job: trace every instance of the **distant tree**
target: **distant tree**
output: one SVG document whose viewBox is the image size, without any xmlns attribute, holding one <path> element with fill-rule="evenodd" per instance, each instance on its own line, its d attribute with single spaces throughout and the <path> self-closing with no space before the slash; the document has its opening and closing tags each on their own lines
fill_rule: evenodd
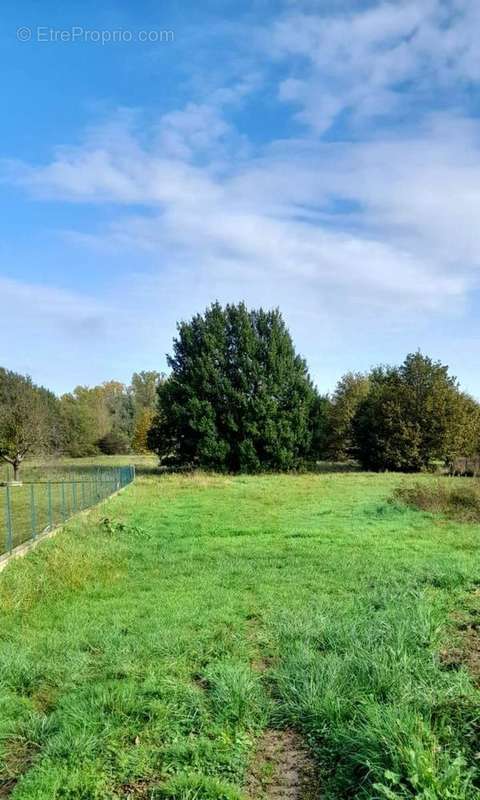
<svg viewBox="0 0 480 800">
<path fill-rule="evenodd" d="M 401 367 L 378 367 L 371 372 L 369 393 L 358 406 L 353 425 L 356 453 L 362 465 L 368 469 L 379 470 L 418 471 L 427 468 L 434 459 L 447 459 L 452 445 L 456 414 L 458 410 L 460 393 L 455 378 L 449 375 L 447 367 L 418 353 L 408 355 Z"/>
<path fill-rule="evenodd" d="M 291 338 L 279 311 L 248 311 L 244 304 L 221 306 L 216 302 L 202 315 L 196 315 L 191 321 L 179 324 L 173 355 L 167 359 L 173 373 L 158 389 L 160 413 L 149 441 L 165 462 L 197 465 L 219 470 L 254 472 L 267 469 L 288 469 L 297 467 L 309 456 L 311 445 L 310 415 L 315 395 L 305 362 L 295 352 Z"/>
<path fill-rule="evenodd" d="M 38 393 L 45 418 L 45 423 L 47 431 L 46 444 L 45 449 L 51 454 L 60 454 L 64 451 L 65 445 L 65 434 L 64 421 L 62 415 L 61 404 L 59 398 L 52 392 L 42 387 L 36 387 Z"/>
<path fill-rule="evenodd" d="M 15 481 L 19 480 L 20 466 L 27 455 L 47 448 L 49 444 L 48 416 L 45 399 L 46 390 L 41 390 L 33 384 L 30 378 L 22 376 L 10 371 L 0 368 L 0 457 L 12 466 Z"/>
<path fill-rule="evenodd" d="M 88 455 L 93 455 L 99 451 L 98 443 L 108 434 L 112 432 L 119 436 L 123 442 L 126 438 L 130 443 L 133 434 L 134 420 L 134 411 L 131 393 L 124 384 L 117 381 L 107 381 L 102 384 L 94 387 L 77 386 L 71 394 L 65 395 L 60 399 L 64 426 L 65 452 L 74 457 Z"/>
<path fill-rule="evenodd" d="M 99 452 L 95 442 L 100 438 L 94 416 L 89 404 L 85 400 L 84 393 L 79 398 L 78 389 L 73 393 L 63 395 L 60 399 L 61 414 L 63 422 L 63 433 L 64 451 L 72 457 L 92 456 Z"/>
<path fill-rule="evenodd" d="M 120 432 L 113 430 L 106 434 L 97 442 L 98 448 L 101 452 L 107 455 L 115 455 L 130 453 L 130 443 L 128 437 Z"/>
<path fill-rule="evenodd" d="M 100 387 L 96 387 L 103 397 L 103 401 L 107 412 L 107 425 L 109 430 L 131 441 L 134 428 L 134 405 L 131 391 L 124 384 L 114 381 L 104 382 Z"/>
<path fill-rule="evenodd" d="M 156 371 L 143 371 L 133 374 L 130 389 L 133 407 L 133 423 L 132 450 L 137 453 L 145 453 L 152 452 L 149 443 L 152 438 L 149 432 L 154 422 L 157 413 L 158 387 L 165 381 L 165 375 Z"/>
<path fill-rule="evenodd" d="M 156 371 L 141 371 L 133 374 L 131 382 L 131 393 L 135 412 L 135 416 L 146 409 L 155 409 L 157 401 L 157 389 L 159 385 L 164 379 L 164 375 Z"/>
<path fill-rule="evenodd" d="M 352 457 L 354 445 L 352 424 L 359 404 L 367 397 L 369 390 L 369 376 L 362 373 L 348 372 L 338 381 L 329 410 L 328 421 L 329 428 L 327 449 L 331 458 L 338 461 L 343 461 Z"/>
<path fill-rule="evenodd" d="M 480 406 L 472 397 L 463 392 L 458 392 L 456 396 L 455 408 L 448 434 L 446 448 L 446 459 L 450 464 L 459 456 L 471 457 L 480 455 Z"/>
<path fill-rule="evenodd" d="M 152 427 L 155 417 L 155 411 L 150 408 L 145 408 L 137 415 L 132 441 L 132 448 L 135 453 L 141 454 L 145 454 L 149 452 L 149 432 Z"/>
<path fill-rule="evenodd" d="M 325 459 L 329 457 L 330 431 L 331 399 L 327 396 L 316 393 L 311 406 L 309 427 L 311 432 L 310 459 L 313 461 Z"/>
<path fill-rule="evenodd" d="M 86 428 L 88 439 L 84 444 L 90 449 L 96 450 L 96 442 L 110 431 L 111 425 L 105 394 L 99 386 L 94 387 L 78 386 L 73 391 L 71 396 L 72 401 L 76 403 L 78 416 L 81 421 L 81 426 Z"/>
</svg>

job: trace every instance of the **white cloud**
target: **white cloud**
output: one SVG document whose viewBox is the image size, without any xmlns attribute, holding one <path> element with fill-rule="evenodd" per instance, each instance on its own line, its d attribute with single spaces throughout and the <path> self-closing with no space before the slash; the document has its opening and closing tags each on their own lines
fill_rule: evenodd
<svg viewBox="0 0 480 800">
<path fill-rule="evenodd" d="M 480 57 L 477 34 L 480 20 L 480 7 L 476 0 L 408 0 L 401 3 L 381 2 L 372 7 L 334 15 L 299 11 L 289 12 L 277 20 L 264 41 L 272 56 L 290 66 L 290 74 L 279 85 L 279 98 L 299 106 L 298 118 L 320 133 L 328 129 L 341 112 L 346 111 L 358 121 L 402 111 L 408 103 L 411 115 L 417 111 L 413 98 L 417 97 L 419 104 L 435 102 L 435 91 L 458 91 L 461 86 L 480 79 Z"/>
<path fill-rule="evenodd" d="M 301 349 L 319 354 L 323 342 L 341 334 L 354 344 L 382 324 L 381 335 L 402 338 L 408 330 L 461 316 L 478 284 L 480 261 L 477 215 L 480 197 L 480 125 L 456 107 L 438 114 L 429 107 L 416 112 L 409 125 L 374 130 L 364 124 L 372 116 L 398 113 L 403 103 L 409 110 L 421 91 L 447 90 L 454 82 L 480 78 L 473 27 L 479 13 L 468 0 L 426 0 L 399 4 L 381 3 L 365 11 L 330 15 L 291 11 L 276 21 L 264 38 L 264 56 L 289 67 L 274 78 L 280 100 L 295 104 L 303 122 L 309 123 L 303 135 L 257 147 L 233 123 L 232 109 L 238 110 L 261 81 L 253 71 L 245 80 L 154 119 L 123 109 L 107 124 L 89 130 L 81 146 L 58 148 L 50 164 L 38 166 L 11 161 L 3 165 L 4 179 L 24 187 L 36 197 L 118 206 L 118 213 L 100 229 L 68 230 L 69 243 L 108 248 L 109 257 L 130 252 L 140 266 L 127 282 L 115 282 L 103 307 L 61 292 L 34 300 L 35 289 L 16 287 L 17 297 L 37 315 L 50 308 L 58 325 L 99 319 L 107 340 L 119 319 L 129 331 L 130 340 L 122 339 L 123 346 L 149 352 L 151 339 L 169 340 L 177 318 L 188 315 L 217 297 L 222 301 L 244 299 L 253 304 L 280 305 L 293 324 Z M 344 128 L 344 135 L 329 141 L 320 135 L 347 109 L 364 127 Z M 112 346 L 106 347 L 113 364 L 121 358 Z"/>
<path fill-rule="evenodd" d="M 60 323 L 66 329 L 78 330 L 84 329 L 86 333 L 100 329 L 103 325 L 103 318 L 106 312 L 105 304 L 94 298 L 54 287 L 47 287 L 43 285 L 24 282 L 0 277 L 0 295 L 2 299 L 2 320 L 9 319 L 20 329 L 27 319 L 31 320 L 32 316 L 43 323 L 50 322 Z"/>
<path fill-rule="evenodd" d="M 78 384 L 97 360 L 97 353 L 116 329 L 116 322 L 112 309 L 106 303 L 80 293 L 34 283 L 0 277 L 0 295 L 2 303 L 0 349 L 0 361 L 2 365 L 32 376 L 36 381 L 54 388 L 69 389 Z"/>
<path fill-rule="evenodd" d="M 210 163 L 202 167 L 191 165 L 189 149 L 185 160 L 163 158 L 161 144 L 143 148 L 130 131 L 121 135 L 122 148 L 101 141 L 99 135 L 78 149 L 63 150 L 50 166 L 22 169 L 20 180 L 35 192 L 59 195 L 73 200 L 148 205 L 151 213 L 123 216 L 99 234 L 77 233 L 77 240 L 154 253 L 172 269 L 185 264 L 209 277 L 212 290 L 225 271 L 243 275 L 245 282 L 268 276 L 273 281 L 295 278 L 315 293 L 321 306 L 324 293 L 339 293 L 341 306 L 350 301 L 372 306 L 388 305 L 397 312 L 404 308 L 437 310 L 461 303 L 473 279 L 471 270 L 480 263 L 480 245 L 476 236 L 476 207 L 480 192 L 480 171 L 475 127 L 462 121 L 438 118 L 417 136 L 353 144 L 284 143 L 268 148 L 262 157 L 242 160 L 219 175 Z M 336 206 L 354 201 L 354 214 Z"/>
<path fill-rule="evenodd" d="M 344 299 L 353 296 L 364 303 L 439 309 L 463 297 L 473 279 L 473 269 L 480 264 L 480 243 L 476 234 L 476 208 L 480 199 L 480 166 L 476 124 L 450 118 L 434 118 L 424 130 L 414 135 L 353 144 L 285 143 L 269 148 L 262 156 L 241 161 L 226 173 L 217 174 L 210 164 L 200 168 L 180 159 L 165 159 L 155 150 L 142 148 L 134 139 L 125 138 L 126 150 L 87 145 L 77 150 L 64 151 L 51 166 L 23 170 L 21 181 L 29 183 L 33 190 L 84 201 L 103 201 L 151 206 L 151 214 L 124 216 L 99 235 L 79 234 L 78 239 L 146 250 L 168 259 L 170 267 L 190 262 L 198 269 L 208 269 L 212 277 L 226 269 L 247 274 L 266 273 L 277 279 L 286 274 L 308 282 L 321 297 L 322 288 L 337 286 Z M 354 202 L 354 212 L 341 210 L 344 202 Z"/>
</svg>

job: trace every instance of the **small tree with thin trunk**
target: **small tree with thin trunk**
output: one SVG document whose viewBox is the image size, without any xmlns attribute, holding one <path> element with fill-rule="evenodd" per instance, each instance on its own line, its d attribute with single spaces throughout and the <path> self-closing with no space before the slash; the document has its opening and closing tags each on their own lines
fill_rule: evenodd
<svg viewBox="0 0 480 800">
<path fill-rule="evenodd" d="M 33 384 L 30 378 L 22 376 L 10 371 L 0 368 L 0 458 L 12 466 L 13 470 L 14 480 L 18 482 L 21 464 L 29 453 L 40 450 L 47 444 L 48 434 L 47 414 L 40 392 Z"/>
</svg>

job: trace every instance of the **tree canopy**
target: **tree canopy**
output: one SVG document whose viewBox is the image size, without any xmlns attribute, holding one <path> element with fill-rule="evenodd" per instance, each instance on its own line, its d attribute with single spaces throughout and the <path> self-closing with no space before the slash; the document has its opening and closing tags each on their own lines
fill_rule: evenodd
<svg viewBox="0 0 480 800">
<path fill-rule="evenodd" d="M 0 457 L 13 467 L 15 481 L 19 476 L 20 466 L 27 455 L 50 448 L 54 443 L 57 433 L 55 422 L 55 409 L 56 399 L 54 395 L 46 390 L 35 386 L 29 378 L 4 369 L 0 367 Z"/>
<path fill-rule="evenodd" d="M 450 460 L 465 446 L 467 435 L 465 430 L 458 432 L 459 414 L 465 414 L 465 423 L 468 416 L 466 397 L 460 392 L 456 379 L 448 373 L 448 367 L 417 352 L 408 356 L 400 367 L 379 367 L 371 371 L 368 393 L 358 406 L 353 420 L 354 446 L 358 459 L 364 468 L 378 470 L 418 471 L 429 467 L 434 460 Z"/>
<path fill-rule="evenodd" d="M 159 389 L 159 415 L 150 441 L 166 463 L 201 465 L 208 468 L 234 472 L 297 468 L 310 452 L 312 437 L 310 416 L 315 394 L 304 360 L 296 353 L 289 333 L 279 311 L 248 310 L 244 304 L 221 306 L 216 302 L 202 315 L 198 314 L 190 321 L 179 324 L 172 355 L 167 358 L 172 374 Z"/>
<path fill-rule="evenodd" d="M 369 376 L 365 374 L 349 372 L 342 377 L 337 384 L 328 413 L 328 425 L 327 448 L 329 456 L 338 461 L 342 461 L 352 457 L 354 450 L 354 443 L 353 422 L 359 405 L 368 395 L 370 383 Z"/>
</svg>

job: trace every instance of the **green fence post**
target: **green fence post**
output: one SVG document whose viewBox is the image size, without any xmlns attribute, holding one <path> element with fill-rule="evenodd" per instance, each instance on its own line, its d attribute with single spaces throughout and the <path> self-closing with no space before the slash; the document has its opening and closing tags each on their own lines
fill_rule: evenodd
<svg viewBox="0 0 480 800">
<path fill-rule="evenodd" d="M 72 510 L 73 514 L 75 514 L 77 510 L 77 497 L 76 484 L 76 480 L 72 481 Z"/>
<path fill-rule="evenodd" d="M 66 520 L 66 512 L 65 491 L 65 482 L 61 482 L 61 494 L 62 512 L 62 516 L 64 523 Z"/>
<path fill-rule="evenodd" d="M 82 479 L 81 485 L 82 505 L 82 509 L 86 508 L 85 507 L 85 484 L 83 480 Z"/>
<path fill-rule="evenodd" d="M 36 538 L 36 518 L 35 495 L 34 486 L 33 482 L 30 486 L 30 494 L 31 516 L 31 529 L 32 539 Z"/>
<path fill-rule="evenodd" d="M 5 508 L 6 522 L 6 550 L 11 552 L 13 547 L 13 524 L 12 519 L 11 496 L 11 488 L 7 483 L 6 488 L 6 504 Z"/>
<path fill-rule="evenodd" d="M 49 529 L 52 529 L 53 525 L 52 504 L 52 490 L 51 483 L 49 480 L 48 485 L 47 491 L 48 501 L 48 523 Z"/>
</svg>

